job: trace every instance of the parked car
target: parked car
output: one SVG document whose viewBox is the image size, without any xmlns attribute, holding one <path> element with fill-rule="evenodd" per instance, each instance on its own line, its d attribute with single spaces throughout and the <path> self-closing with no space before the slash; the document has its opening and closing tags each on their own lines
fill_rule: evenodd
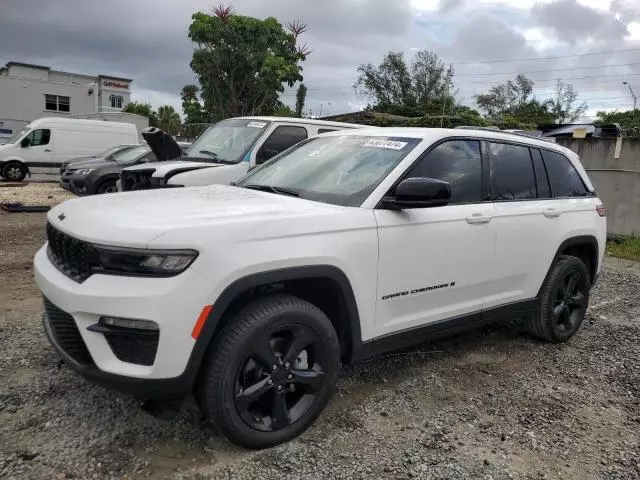
<svg viewBox="0 0 640 480">
<path fill-rule="evenodd" d="M 64 162 L 60 168 L 60 176 L 62 177 L 70 164 L 83 161 L 92 160 L 98 158 L 107 160 L 112 158 L 116 154 L 123 151 L 128 150 L 140 145 L 139 143 L 137 144 L 119 145 L 112 147 L 108 148 L 100 153 L 94 155 L 74 158 L 66 162 Z M 62 185 L 64 189 L 64 185 Z"/>
<path fill-rule="evenodd" d="M 243 117 L 224 120 L 210 127 L 195 140 L 183 158 L 172 157 L 172 162 L 130 167 L 123 170 L 119 189 L 126 191 L 165 187 L 207 185 L 218 183 L 228 184 L 244 176 L 251 168 L 264 162 L 302 140 L 319 134 L 346 129 L 362 128 L 362 125 L 306 119 L 283 117 Z M 167 134 L 168 138 L 151 146 L 158 157 L 171 139 Z"/>
<path fill-rule="evenodd" d="M 149 145 L 139 145 L 132 148 L 124 149 L 107 158 L 97 158 L 73 163 L 67 166 L 60 180 L 60 186 L 80 196 L 117 192 L 116 183 L 122 169 L 127 166 L 152 162 L 157 160 Z"/>
<path fill-rule="evenodd" d="M 30 123 L 12 137 L 7 144 L 0 146 L 0 176 L 11 181 L 21 181 L 32 173 L 57 173 L 64 162 L 74 158 L 97 154 L 108 148 L 116 145 L 138 143 L 138 132 L 133 124 L 92 120 L 57 118 L 41 118 Z"/>
<path fill-rule="evenodd" d="M 330 399 L 342 364 L 486 323 L 511 319 L 533 336 L 552 342 L 565 342 L 577 332 L 584 319 L 591 289 L 601 269 L 606 239 L 606 213 L 576 153 L 555 144 L 525 136 L 484 130 L 374 128 L 336 132 L 307 139 L 246 175 L 237 185 L 148 191 L 67 201 L 48 212 L 48 242 L 35 256 L 35 278 L 45 298 L 44 327 L 50 342 L 70 367 L 94 382 L 157 402 L 184 398 L 193 392 L 205 418 L 212 421 L 235 443 L 256 448 L 268 447 L 294 438 L 312 424 Z"/>
</svg>

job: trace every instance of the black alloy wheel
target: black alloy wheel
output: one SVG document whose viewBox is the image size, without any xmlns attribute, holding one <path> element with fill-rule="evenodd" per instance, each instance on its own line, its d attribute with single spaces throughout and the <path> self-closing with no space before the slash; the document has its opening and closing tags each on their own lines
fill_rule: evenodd
<svg viewBox="0 0 640 480">
<path fill-rule="evenodd" d="M 282 293 L 257 298 L 232 315 L 210 345 L 200 369 L 195 391 L 196 399 L 204 417 L 215 425 L 234 443 L 251 448 L 265 448 L 291 440 L 306 430 L 322 412 L 332 395 L 340 370 L 340 343 L 334 326 L 324 312 L 311 303 L 289 294 Z"/>
<path fill-rule="evenodd" d="M 327 376 L 325 372 L 327 351 L 322 341 L 312 329 L 304 325 L 293 324 L 278 328 L 274 331 L 267 333 L 254 344 L 238 372 L 236 379 L 236 390 L 235 405 L 243 420 L 251 427 L 261 431 L 270 431 L 279 430 L 297 421 L 307 413 L 325 384 Z"/>
<path fill-rule="evenodd" d="M 586 278 L 577 271 L 573 270 L 568 270 L 560 280 L 556 289 L 552 312 L 555 323 L 555 327 L 559 333 L 565 334 L 574 330 L 577 324 L 581 323 L 586 306 L 587 296 L 587 283 Z"/>
</svg>

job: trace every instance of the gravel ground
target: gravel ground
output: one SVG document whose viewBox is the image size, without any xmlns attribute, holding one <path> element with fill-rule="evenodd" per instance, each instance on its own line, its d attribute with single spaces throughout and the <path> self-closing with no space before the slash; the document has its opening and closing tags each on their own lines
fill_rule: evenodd
<svg viewBox="0 0 640 480">
<path fill-rule="evenodd" d="M 5 201 L 15 201 L 20 202 L 26 205 L 53 206 L 67 199 L 76 198 L 74 194 L 63 189 L 57 183 L 36 183 L 22 182 L 17 184 L 6 182 L 0 182 L 0 202 Z"/>
<path fill-rule="evenodd" d="M 405 352 L 361 363 L 346 371 L 327 410 L 310 430 L 291 443 L 255 453 L 232 446 L 201 420 L 191 403 L 177 419 L 165 423 L 141 411 L 134 400 L 88 384 L 63 365 L 44 338 L 40 322 L 41 300 L 32 279 L 31 258 L 44 239 L 44 214 L 0 214 L 0 420 L 0 478 L 17 479 L 172 478 L 190 480 L 213 478 L 232 479 L 321 478 L 342 479 L 396 478 L 499 479 L 623 479 L 640 478 L 640 338 L 638 294 L 640 285 L 640 265 L 608 258 L 601 278 L 592 295 L 591 308 L 583 330 L 566 345 L 549 345 L 498 327 L 476 331 Z"/>
</svg>

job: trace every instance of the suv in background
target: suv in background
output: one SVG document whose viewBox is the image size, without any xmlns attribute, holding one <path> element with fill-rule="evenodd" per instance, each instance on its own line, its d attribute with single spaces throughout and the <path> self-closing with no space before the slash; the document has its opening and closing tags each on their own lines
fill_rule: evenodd
<svg viewBox="0 0 640 480">
<path fill-rule="evenodd" d="M 70 189 L 70 178 L 73 172 L 80 163 L 90 162 L 96 162 L 113 161 L 115 155 L 137 147 L 140 144 L 130 144 L 126 145 L 119 145 L 109 148 L 98 154 L 86 157 L 79 157 L 63 163 L 60 169 L 60 179 L 59 184 L 63 189 L 68 190 Z"/>
<path fill-rule="evenodd" d="M 606 213 L 576 153 L 555 144 L 525 136 L 491 131 L 392 128 L 339 131 L 307 139 L 249 173 L 236 186 L 218 185 L 194 189 L 156 190 L 67 201 L 48 212 L 48 242 L 35 256 L 35 278 L 45 298 L 44 326 L 47 336 L 67 364 L 92 381 L 156 402 L 180 399 L 194 393 L 204 417 L 216 423 L 232 442 L 255 448 L 267 447 L 294 438 L 311 424 L 330 400 L 342 364 L 490 322 L 516 320 L 530 335 L 552 342 L 567 341 L 581 328 L 592 287 L 601 268 L 606 238 Z"/>
<path fill-rule="evenodd" d="M 127 168 L 122 172 L 119 190 L 126 191 L 165 187 L 192 186 L 208 185 L 217 183 L 228 184 L 239 179 L 255 166 L 263 163 L 279 153 L 303 140 L 316 135 L 346 129 L 362 128 L 361 125 L 310 119 L 283 117 L 240 117 L 221 121 L 213 125 L 203 132 L 192 144 L 184 157 L 171 156 L 166 159 L 175 161 Z M 169 135 L 164 139 L 157 137 L 155 142 L 148 141 L 159 159 L 163 157 L 165 151 L 173 140 Z"/>
</svg>

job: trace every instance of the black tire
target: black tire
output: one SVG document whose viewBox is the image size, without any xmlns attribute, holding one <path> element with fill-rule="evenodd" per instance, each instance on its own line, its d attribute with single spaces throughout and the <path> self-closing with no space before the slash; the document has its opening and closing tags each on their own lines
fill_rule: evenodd
<svg viewBox="0 0 640 480">
<path fill-rule="evenodd" d="M 106 180 L 101 183 L 98 186 L 96 190 L 96 194 L 114 193 L 117 192 L 116 180 Z"/>
<path fill-rule="evenodd" d="M 27 167 L 23 164 L 19 162 L 15 161 L 11 161 L 4 165 L 2 172 L 2 177 L 10 181 L 14 182 L 18 182 L 22 181 L 26 177 L 28 172 Z"/>
<path fill-rule="evenodd" d="M 530 334 L 540 339 L 555 343 L 567 341 L 580 329 L 586 313 L 591 285 L 588 271 L 584 263 L 577 257 L 563 255 L 559 257 L 552 267 L 542 288 L 539 302 L 539 310 L 537 314 L 523 322 L 524 329 Z"/>
<path fill-rule="evenodd" d="M 231 442 L 248 448 L 265 448 L 285 442 L 299 435 L 311 425 L 326 406 L 333 392 L 340 369 L 340 349 L 338 337 L 329 319 L 319 308 L 292 295 L 280 294 L 258 299 L 236 314 L 211 344 L 201 367 L 195 395 L 204 417 L 215 424 Z"/>
</svg>

